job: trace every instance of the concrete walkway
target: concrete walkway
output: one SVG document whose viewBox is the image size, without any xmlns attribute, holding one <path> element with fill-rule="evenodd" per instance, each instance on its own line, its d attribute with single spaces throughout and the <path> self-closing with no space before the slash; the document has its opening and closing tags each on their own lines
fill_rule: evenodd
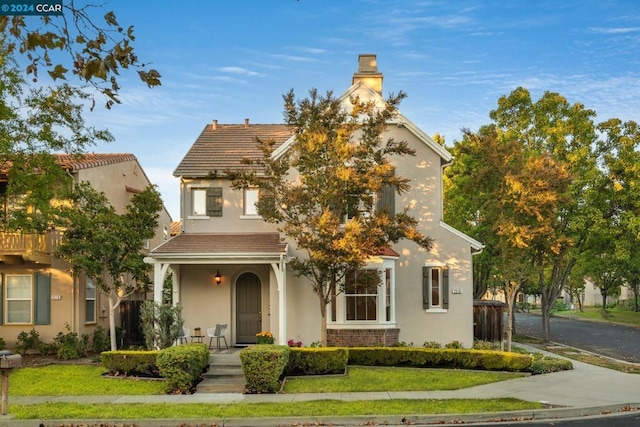
<svg viewBox="0 0 640 427">
<path fill-rule="evenodd" d="M 574 370 L 548 374 L 531 376 L 453 391 L 340 393 L 278 394 L 246 395 L 239 393 L 198 393 L 191 395 L 92 396 L 38 397 L 9 397 L 9 411 L 11 404 L 36 404 L 48 402 L 65 402 L 110 404 L 155 403 L 175 404 L 180 403 L 210 403 L 214 404 L 247 403 L 300 402 L 314 400 L 341 400 L 348 401 L 406 399 L 446 399 L 515 398 L 527 401 L 543 402 L 554 408 L 550 409 L 499 413 L 403 417 L 381 416 L 357 417 L 327 417 L 280 419 L 238 419 L 216 420 L 129 420 L 137 426 L 189 426 L 191 421 L 195 426 L 205 422 L 228 426 L 260 426 L 305 423 L 322 423 L 336 425 L 355 425 L 371 421 L 375 423 L 402 424 L 402 420 L 419 424 L 451 422 L 455 425 L 460 422 L 484 422 L 517 419 L 552 419 L 596 415 L 604 413 L 615 413 L 629 409 L 640 411 L 640 375 L 624 373 L 579 362 L 573 360 Z M 13 420 L 8 415 L 0 418 L 0 426 L 33 426 L 35 421 L 24 422 Z M 103 425 L 105 420 L 82 420 L 84 425 Z M 50 425 L 43 422 L 42 426 L 75 422 L 70 420 L 52 420 Z M 532 348 L 531 352 L 542 352 Z M 116 420 L 125 424 L 127 420 Z"/>
</svg>

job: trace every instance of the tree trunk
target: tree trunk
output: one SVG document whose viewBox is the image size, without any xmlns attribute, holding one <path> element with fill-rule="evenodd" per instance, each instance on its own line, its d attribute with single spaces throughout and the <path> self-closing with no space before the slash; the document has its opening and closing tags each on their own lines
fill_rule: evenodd
<svg viewBox="0 0 640 427">
<path fill-rule="evenodd" d="M 605 315 L 607 311 L 606 308 L 607 304 L 606 303 L 607 297 L 607 293 L 605 289 L 601 288 L 600 289 L 600 290 L 602 298 L 602 310 Z"/>
<path fill-rule="evenodd" d="M 111 351 L 117 351 L 117 342 L 115 322 L 115 310 L 117 306 L 115 306 L 113 299 L 111 295 L 108 296 L 109 310 L 109 315 L 110 337 Z"/>
<path fill-rule="evenodd" d="M 542 289 L 541 300 L 542 327 L 542 339 L 544 343 L 548 343 L 550 339 L 550 327 L 549 327 L 551 307 L 552 307 L 551 303 L 547 300 L 549 300 L 548 290 Z"/>
<path fill-rule="evenodd" d="M 326 304 L 324 303 L 324 299 L 321 298 L 320 301 L 321 323 L 321 339 L 322 347 L 326 347 L 327 345 L 327 327 L 326 308 Z"/>
</svg>

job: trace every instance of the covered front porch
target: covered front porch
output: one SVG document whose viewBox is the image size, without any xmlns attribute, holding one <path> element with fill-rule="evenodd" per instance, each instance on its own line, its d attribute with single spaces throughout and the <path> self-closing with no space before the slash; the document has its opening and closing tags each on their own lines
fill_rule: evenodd
<svg viewBox="0 0 640 427">
<path fill-rule="evenodd" d="M 255 343 L 257 332 L 271 331 L 280 344 L 286 343 L 286 271 L 287 245 L 281 242 L 278 233 L 219 233 L 215 234 L 181 234 L 154 249 L 146 260 L 154 266 L 154 301 L 159 302 L 170 299 L 174 305 L 181 304 L 185 328 L 189 329 L 190 335 L 195 335 L 195 328 L 201 328 L 202 342 L 216 346 L 216 340 L 209 337 L 206 330 L 220 324 L 227 324 L 226 340 L 230 346 L 241 346 Z M 169 286 L 164 287 L 169 290 L 163 296 L 163 287 L 166 282 Z"/>
</svg>

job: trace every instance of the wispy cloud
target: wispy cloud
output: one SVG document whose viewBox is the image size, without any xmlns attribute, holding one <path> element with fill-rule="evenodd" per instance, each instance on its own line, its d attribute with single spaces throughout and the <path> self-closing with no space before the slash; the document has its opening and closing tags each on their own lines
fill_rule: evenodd
<svg viewBox="0 0 640 427">
<path fill-rule="evenodd" d="M 619 27 L 615 28 L 595 27 L 590 27 L 588 30 L 593 33 L 606 34 L 623 34 L 640 32 L 640 27 Z"/>
<path fill-rule="evenodd" d="M 247 70 L 245 68 L 230 66 L 227 67 L 222 67 L 218 68 L 219 71 L 227 73 L 236 74 L 254 77 L 254 76 L 258 76 L 261 77 L 265 75 L 254 71 Z"/>
</svg>

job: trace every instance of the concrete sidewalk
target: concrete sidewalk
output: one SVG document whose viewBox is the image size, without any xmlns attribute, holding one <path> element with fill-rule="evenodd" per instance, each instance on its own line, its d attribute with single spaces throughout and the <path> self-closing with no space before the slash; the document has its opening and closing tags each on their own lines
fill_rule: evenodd
<svg viewBox="0 0 640 427">
<path fill-rule="evenodd" d="M 319 423 L 335 425 L 350 425 L 363 424 L 369 421 L 374 423 L 401 424 L 403 419 L 407 422 L 421 424 L 450 422 L 454 425 L 460 422 L 484 422 L 519 419 L 552 419 L 587 416 L 631 410 L 640 410 L 640 375 L 628 374 L 579 362 L 573 360 L 574 370 L 548 374 L 531 376 L 453 391 L 339 393 L 272 394 L 248 395 L 237 393 L 198 393 L 191 395 L 90 396 L 38 397 L 9 397 L 9 404 L 37 404 L 51 402 L 95 403 L 106 404 L 157 403 L 169 404 L 188 403 L 210 403 L 214 404 L 249 403 L 298 402 L 316 400 L 332 400 L 355 401 L 405 399 L 454 399 L 515 398 L 527 401 L 542 402 L 554 408 L 550 409 L 484 414 L 457 414 L 405 417 L 383 416 L 351 417 L 323 417 L 280 419 L 250 418 L 244 419 L 208 420 L 186 418 L 182 420 L 116 420 L 120 425 L 153 426 L 199 425 L 204 422 L 228 426 L 260 426 L 290 424 Z M 9 415 L 0 418 L 0 426 L 33 426 L 35 419 L 27 422 L 12 420 Z M 70 425 L 74 422 L 80 424 L 80 420 L 47 420 L 40 425 Z M 105 420 L 82 420 L 82 425 L 104 424 Z M 532 353 L 542 351 L 537 349 L 531 349 Z"/>
</svg>

